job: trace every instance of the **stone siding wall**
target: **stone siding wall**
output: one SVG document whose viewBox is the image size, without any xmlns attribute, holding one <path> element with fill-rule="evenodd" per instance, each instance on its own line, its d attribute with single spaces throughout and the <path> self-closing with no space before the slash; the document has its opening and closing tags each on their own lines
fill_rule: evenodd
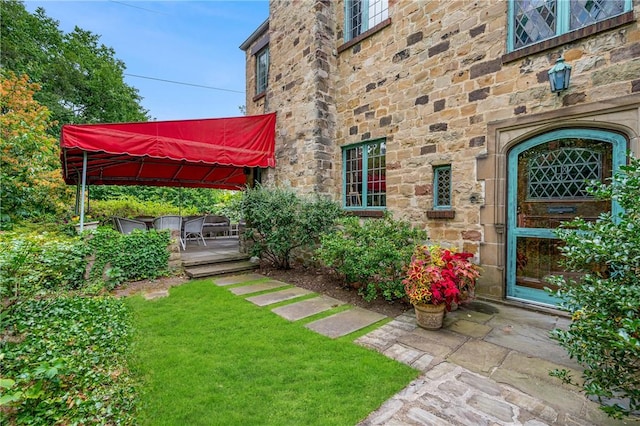
<svg viewBox="0 0 640 426">
<path fill-rule="evenodd" d="M 501 62 L 506 50 L 507 18 L 507 2 L 495 0 L 438 2 L 390 1 L 389 13 L 392 23 L 355 46 L 339 53 L 336 83 L 338 116 L 337 141 L 340 146 L 380 137 L 387 137 L 387 207 L 398 217 L 403 217 L 420 226 L 427 226 L 432 240 L 445 240 L 473 252 L 478 252 L 484 229 L 479 220 L 480 210 L 485 201 L 484 182 L 476 176 L 476 158 L 486 153 L 487 123 L 494 121 L 554 110 L 580 103 L 596 102 L 637 92 L 640 73 L 640 32 L 636 23 L 507 63 Z M 433 207 L 433 166 L 451 164 L 454 183 L 452 204 L 457 214 L 453 220 L 427 219 L 425 212 Z M 570 89 L 559 96 L 550 92 L 547 73 L 561 53 L 574 68 Z M 336 45 L 342 44 L 342 10 L 340 6 Z M 636 3 L 636 14 L 640 13 L 640 4 Z"/>
<path fill-rule="evenodd" d="M 334 194 L 336 183 L 333 160 L 336 149 L 335 141 L 336 107 L 330 75 L 335 72 L 336 58 L 334 50 L 335 38 L 335 15 L 336 2 L 319 0 L 285 0 L 270 2 L 270 22 L 269 35 L 270 63 L 268 87 L 265 97 L 255 102 L 248 102 L 248 114 L 277 111 L 276 169 L 266 172 L 266 181 L 293 187 L 304 193 Z M 246 72 L 255 74 L 254 68 L 248 65 Z M 253 77 L 247 79 L 247 88 L 251 87 Z M 254 62 L 255 57 L 246 62 Z"/>
<path fill-rule="evenodd" d="M 289 184 L 302 192 L 327 193 L 340 200 L 343 185 L 341 147 L 383 137 L 387 139 L 387 209 L 397 218 L 409 219 L 414 225 L 427 229 L 432 240 L 444 241 L 477 255 L 491 283 L 480 289 L 493 296 L 503 297 L 504 243 L 499 235 L 504 224 L 504 206 L 495 201 L 503 190 L 493 177 L 507 172 L 502 154 L 487 145 L 496 139 L 497 122 L 516 128 L 523 122 L 528 123 L 530 134 L 568 125 L 561 118 L 570 111 L 575 122 L 584 125 L 596 121 L 588 115 L 606 116 L 606 105 L 614 99 L 625 98 L 624 114 L 637 114 L 640 107 L 640 30 L 637 21 L 623 22 L 611 29 L 574 40 L 562 38 L 557 46 L 521 57 L 506 54 L 508 3 L 502 0 L 466 1 L 433 1 L 389 0 L 389 23 L 358 43 L 344 46 L 344 1 L 270 0 L 270 42 L 271 62 L 267 97 L 247 106 L 248 113 L 277 111 L 277 168 L 269 173 L 270 181 Z M 433 208 L 433 166 L 452 164 L 454 219 L 428 219 L 426 212 Z M 559 96 L 550 92 L 547 73 L 561 54 L 573 68 L 570 88 Z M 616 128 L 631 139 L 631 148 L 638 149 L 639 119 Z M 640 2 L 634 2 L 632 17 L 640 17 Z M 248 86 L 254 71 L 248 59 Z M 611 103 L 613 113 L 623 107 Z"/>
</svg>

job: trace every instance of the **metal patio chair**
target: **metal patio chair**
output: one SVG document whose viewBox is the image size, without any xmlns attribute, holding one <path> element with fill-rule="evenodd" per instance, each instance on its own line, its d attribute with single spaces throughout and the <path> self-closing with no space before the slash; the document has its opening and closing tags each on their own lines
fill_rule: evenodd
<svg viewBox="0 0 640 426">
<path fill-rule="evenodd" d="M 185 248 L 185 243 L 181 236 L 182 230 L 182 225 L 183 221 L 181 216 L 173 215 L 167 215 L 158 217 L 153 220 L 153 227 L 158 230 L 167 229 L 171 231 L 178 231 L 178 236 L 179 242 L 184 251 Z"/>
<path fill-rule="evenodd" d="M 138 229 L 143 231 L 147 231 L 147 225 L 143 222 L 137 220 L 124 218 L 120 217 L 114 217 L 113 219 L 117 230 L 124 234 L 130 234 L 134 229 Z"/>
<path fill-rule="evenodd" d="M 200 239 L 206 247 L 206 242 L 203 235 L 203 228 L 205 216 L 195 218 L 184 221 L 182 232 L 182 238 L 186 249 L 186 244 L 189 238 L 195 238 L 199 245 Z"/>
</svg>

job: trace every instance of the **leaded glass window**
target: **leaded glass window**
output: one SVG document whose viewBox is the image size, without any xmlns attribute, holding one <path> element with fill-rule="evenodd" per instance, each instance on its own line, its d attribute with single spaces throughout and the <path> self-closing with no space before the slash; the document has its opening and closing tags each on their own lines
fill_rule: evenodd
<svg viewBox="0 0 640 426">
<path fill-rule="evenodd" d="M 345 0 L 345 41 L 348 41 L 358 36 L 388 18 L 388 0 Z"/>
<path fill-rule="evenodd" d="M 515 42 L 514 44 L 516 49 L 551 37 L 555 35 L 556 23 L 556 2 L 545 0 L 528 0 L 524 1 L 516 1 L 514 4 L 515 11 L 514 15 L 514 30 Z"/>
<path fill-rule="evenodd" d="M 386 141 L 381 140 L 343 148 L 345 193 L 344 204 L 346 208 L 382 208 L 386 206 Z"/>
<path fill-rule="evenodd" d="M 527 199 L 532 200 L 548 200 L 566 198 L 588 198 L 589 195 L 586 190 L 589 181 L 601 179 L 602 173 L 602 158 L 601 153 L 581 148 L 565 148 L 557 150 L 542 152 L 531 158 L 528 164 L 528 176 Z"/>
<path fill-rule="evenodd" d="M 452 185 L 451 170 L 450 164 L 445 166 L 439 166 L 434 168 L 434 209 L 447 209 L 451 207 L 451 189 Z"/>
<path fill-rule="evenodd" d="M 571 0 L 570 5 L 570 30 L 577 29 L 589 25 L 607 18 L 621 14 L 625 11 L 625 0 Z"/>
<path fill-rule="evenodd" d="M 256 54 L 256 95 L 260 94 L 266 91 L 267 87 L 268 78 L 269 56 L 269 49 L 267 46 Z"/>
<path fill-rule="evenodd" d="M 509 51 L 521 48 L 595 23 L 621 14 L 632 9 L 632 0 L 510 0 L 510 17 L 508 47 Z"/>
</svg>

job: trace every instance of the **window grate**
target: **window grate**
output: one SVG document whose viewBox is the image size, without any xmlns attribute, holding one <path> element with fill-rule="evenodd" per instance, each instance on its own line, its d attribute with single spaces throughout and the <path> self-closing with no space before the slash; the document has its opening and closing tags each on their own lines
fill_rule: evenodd
<svg viewBox="0 0 640 426">
<path fill-rule="evenodd" d="M 564 198 L 591 198 L 586 190 L 589 180 L 600 179 L 602 171 L 602 157 L 600 153 L 581 148 L 564 148 L 559 150 L 549 151 L 538 154 L 529 161 L 528 168 L 528 180 L 527 195 L 529 200 L 544 200 Z"/>
<path fill-rule="evenodd" d="M 451 165 L 441 166 L 434 168 L 434 185 L 435 189 L 434 194 L 434 208 L 446 208 L 451 207 L 451 194 L 452 182 Z"/>
</svg>

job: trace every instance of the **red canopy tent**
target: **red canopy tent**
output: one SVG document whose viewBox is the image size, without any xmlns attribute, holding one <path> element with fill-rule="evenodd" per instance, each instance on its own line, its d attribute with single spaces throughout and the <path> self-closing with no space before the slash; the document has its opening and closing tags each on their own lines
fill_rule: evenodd
<svg viewBox="0 0 640 426">
<path fill-rule="evenodd" d="M 228 118 L 132 123 L 63 125 L 60 142 L 63 177 L 67 184 L 82 184 L 83 194 L 85 185 L 141 185 L 241 189 L 245 186 L 251 168 L 275 167 L 275 130 L 276 114 Z"/>
</svg>

